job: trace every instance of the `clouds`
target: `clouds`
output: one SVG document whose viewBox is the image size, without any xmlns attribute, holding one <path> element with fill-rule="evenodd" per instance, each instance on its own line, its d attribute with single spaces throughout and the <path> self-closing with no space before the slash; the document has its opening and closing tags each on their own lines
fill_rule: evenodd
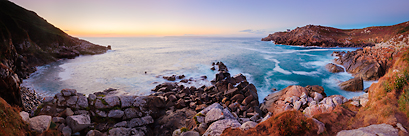
<svg viewBox="0 0 409 136">
<path fill-rule="evenodd" d="M 240 32 L 255 34 L 267 34 L 271 32 L 264 30 L 258 30 L 247 29 L 239 31 Z"/>
</svg>

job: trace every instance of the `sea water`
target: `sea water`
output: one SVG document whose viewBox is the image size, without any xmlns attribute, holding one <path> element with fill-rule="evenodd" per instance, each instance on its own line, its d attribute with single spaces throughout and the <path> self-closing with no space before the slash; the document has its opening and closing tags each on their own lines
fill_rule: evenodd
<svg viewBox="0 0 409 136">
<path fill-rule="evenodd" d="M 241 73 L 246 76 L 248 81 L 256 86 L 261 102 L 265 96 L 271 93 L 273 88 L 280 90 L 290 85 L 318 85 L 323 86 L 327 95 L 339 94 L 349 98 L 362 94 L 364 92 L 350 92 L 339 89 L 338 84 L 353 77 L 346 72 L 336 73 L 331 73 L 325 70 L 325 65 L 332 62 L 334 57 L 330 54 L 334 51 L 353 51 L 357 48 L 329 48 L 277 45 L 268 41 L 260 41 L 260 38 L 236 38 L 182 37 L 118 38 L 93 38 L 81 38 L 96 44 L 105 46 L 111 45 L 113 49 L 106 53 L 97 55 L 84 55 L 71 59 L 65 59 L 42 66 L 37 67 L 37 71 L 27 79 L 23 81 L 23 85 L 47 95 L 53 95 L 65 88 L 72 88 L 84 94 L 88 94 L 110 88 L 115 88 L 136 95 L 148 95 L 158 83 L 168 82 L 160 76 L 183 75 L 198 81 L 186 85 L 200 86 L 205 85 L 211 85 L 209 81 L 213 79 L 217 71 L 210 70 L 212 62 L 222 61 L 228 68 L 232 76 Z M 372 82 L 365 82 L 364 86 L 369 87 Z M 201 76 L 207 76 L 207 80 L 201 80 Z"/>
</svg>

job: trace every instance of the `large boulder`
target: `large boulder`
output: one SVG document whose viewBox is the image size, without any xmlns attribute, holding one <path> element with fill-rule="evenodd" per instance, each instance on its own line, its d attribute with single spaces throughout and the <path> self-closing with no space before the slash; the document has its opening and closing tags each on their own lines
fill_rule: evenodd
<svg viewBox="0 0 409 136">
<path fill-rule="evenodd" d="M 288 86 L 288 87 L 278 92 L 269 94 L 268 96 L 264 98 L 264 102 L 261 105 L 260 109 L 264 112 L 266 113 L 270 112 L 276 115 L 288 109 L 288 105 L 285 104 L 284 100 L 287 98 L 294 97 L 292 96 L 300 97 L 303 93 L 305 94 L 309 94 L 307 90 L 304 87 L 296 85 L 291 85 L 293 86 Z"/>
<path fill-rule="evenodd" d="M 53 117 L 46 115 L 39 115 L 41 116 L 37 116 L 29 119 L 29 125 L 30 129 L 35 131 L 39 133 L 41 133 L 48 130 L 50 126 L 52 118 Z"/>
<path fill-rule="evenodd" d="M 351 91 L 362 91 L 363 89 L 363 79 L 358 77 L 351 79 L 347 81 L 343 82 L 340 84 L 339 85 L 342 90 Z"/>
<path fill-rule="evenodd" d="M 75 115 L 73 116 L 68 116 L 66 120 L 67 124 L 72 130 L 74 133 L 82 130 L 86 128 L 91 125 L 91 120 L 89 115 Z"/>
<path fill-rule="evenodd" d="M 237 128 L 241 127 L 241 125 L 237 120 L 233 119 L 223 119 L 225 120 L 220 120 L 213 123 L 212 123 L 203 135 L 204 136 L 217 136 L 221 135 L 226 128 Z"/>
<path fill-rule="evenodd" d="M 328 63 L 330 64 L 325 65 L 325 67 L 329 72 L 334 73 L 344 72 L 344 68 L 343 68 L 332 63 Z"/>
<path fill-rule="evenodd" d="M 392 126 L 388 124 L 374 124 L 376 125 L 371 125 L 369 126 L 356 129 L 350 130 L 343 130 L 337 133 L 337 136 L 353 136 L 357 135 L 368 136 L 398 136 L 398 129 L 397 129 Z"/>
</svg>

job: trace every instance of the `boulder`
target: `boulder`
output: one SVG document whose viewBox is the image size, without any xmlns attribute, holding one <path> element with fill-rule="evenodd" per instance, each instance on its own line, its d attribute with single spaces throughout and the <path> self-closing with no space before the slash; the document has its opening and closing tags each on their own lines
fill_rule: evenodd
<svg viewBox="0 0 409 136">
<path fill-rule="evenodd" d="M 39 133 L 41 133 L 48 130 L 50 126 L 52 119 L 52 117 L 47 115 L 39 115 L 41 116 L 37 116 L 29 119 L 29 125 L 30 129 L 35 131 Z"/>
<path fill-rule="evenodd" d="M 114 128 L 110 130 L 109 131 L 109 136 L 123 136 L 138 135 L 136 136 L 140 135 L 142 136 L 143 134 L 144 136 L 144 133 L 135 129 L 136 128 L 128 128 L 121 127 L 117 128 Z"/>
<path fill-rule="evenodd" d="M 325 67 L 329 72 L 334 73 L 344 72 L 344 68 L 343 68 L 332 63 L 328 63 L 330 64 L 325 65 Z"/>
<path fill-rule="evenodd" d="M 233 119 L 225 119 L 223 120 L 219 120 L 211 124 L 203 135 L 204 136 L 217 136 L 221 135 L 223 131 L 227 128 L 237 128 L 241 127 L 241 125 L 237 120 Z"/>
<path fill-rule="evenodd" d="M 77 91 L 74 89 L 62 89 L 61 92 L 63 96 L 69 96 L 76 95 Z"/>
<path fill-rule="evenodd" d="M 135 96 L 119 96 L 121 103 L 121 108 L 131 107 L 133 104 L 135 100 Z"/>
<path fill-rule="evenodd" d="M 234 76 L 233 77 L 234 81 L 237 83 L 239 83 L 246 80 L 246 77 L 240 73 Z"/>
<path fill-rule="evenodd" d="M 89 132 L 85 135 L 88 136 L 106 136 L 106 134 L 104 134 L 101 132 L 97 130 L 92 130 L 88 131 Z"/>
<path fill-rule="evenodd" d="M 216 108 L 211 109 L 206 115 L 205 118 L 205 123 L 211 123 L 211 122 L 219 120 L 224 118 L 225 117 L 223 113 L 222 109 Z"/>
<path fill-rule="evenodd" d="M 96 114 L 101 117 L 107 117 L 107 113 L 105 111 L 97 110 L 96 109 Z"/>
<path fill-rule="evenodd" d="M 337 136 L 345 136 L 360 135 L 375 136 L 379 135 L 386 136 L 398 136 L 398 129 L 396 129 L 392 126 L 388 124 L 374 124 L 376 125 L 371 125 L 366 127 L 362 127 L 357 129 L 349 130 L 343 130 L 337 133 Z"/>
<path fill-rule="evenodd" d="M 137 117 L 141 117 L 142 116 L 142 112 L 139 111 L 135 108 L 128 108 L 124 110 L 124 119 L 129 119 Z"/>
<path fill-rule="evenodd" d="M 89 115 L 76 115 L 72 116 L 68 116 L 66 120 L 68 126 L 71 128 L 73 132 L 77 132 L 82 130 L 86 128 L 91 125 L 91 120 Z"/>
<path fill-rule="evenodd" d="M 116 106 L 120 106 L 120 101 L 118 96 L 106 96 L 108 97 L 104 97 L 101 99 L 97 99 L 95 103 L 95 108 L 100 109 L 112 108 Z"/>
<path fill-rule="evenodd" d="M 124 114 L 124 111 L 120 110 L 111 110 L 110 112 L 109 110 L 108 117 L 113 118 L 122 118 Z"/>
<path fill-rule="evenodd" d="M 296 85 L 291 85 L 278 92 L 272 93 L 268 95 L 268 96 L 264 98 L 264 102 L 261 104 L 260 109 L 264 112 L 266 113 L 269 112 L 276 114 L 277 114 L 286 110 L 284 109 L 288 107 L 289 106 L 285 105 L 284 100 L 293 96 L 300 97 L 303 93 L 305 94 L 309 94 L 306 89 L 306 88 Z"/>
<path fill-rule="evenodd" d="M 186 131 L 188 132 L 183 132 L 179 135 L 182 136 L 200 136 L 200 134 L 198 132 L 194 131 Z"/>
<path fill-rule="evenodd" d="M 139 126 L 142 126 L 144 124 L 142 120 L 139 118 L 134 118 L 130 120 L 128 124 L 128 127 L 131 128 Z"/>
<path fill-rule="evenodd" d="M 54 123 L 65 123 L 65 119 L 62 117 L 53 117 L 52 120 Z"/>
<path fill-rule="evenodd" d="M 252 121 L 248 121 L 244 123 L 243 123 L 240 128 L 241 130 L 245 131 L 251 128 L 254 128 L 258 123 Z"/>
<path fill-rule="evenodd" d="M 71 128 L 67 126 L 62 129 L 62 134 L 65 136 L 71 136 L 72 132 Z"/>
<path fill-rule="evenodd" d="M 112 127 L 126 127 L 128 125 L 127 121 L 123 121 L 121 122 L 117 123 Z"/>
<path fill-rule="evenodd" d="M 24 122 L 28 122 L 30 118 L 29 117 L 29 113 L 25 112 L 26 111 L 21 111 L 19 114 Z"/>
<path fill-rule="evenodd" d="M 347 81 L 343 82 L 340 84 L 339 85 L 342 90 L 351 91 L 362 91 L 363 89 L 363 79 L 358 77 L 359 78 L 354 78 Z"/>
<path fill-rule="evenodd" d="M 79 96 L 76 104 L 78 105 L 75 107 L 79 107 L 83 109 L 88 107 L 89 105 L 88 104 L 88 100 L 86 96 L 80 95 L 82 96 Z"/>
</svg>

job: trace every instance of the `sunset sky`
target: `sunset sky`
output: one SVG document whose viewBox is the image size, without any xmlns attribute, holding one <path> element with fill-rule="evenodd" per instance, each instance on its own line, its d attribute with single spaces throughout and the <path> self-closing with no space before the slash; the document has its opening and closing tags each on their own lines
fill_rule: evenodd
<svg viewBox="0 0 409 136">
<path fill-rule="evenodd" d="M 38 15 L 44 18 L 50 23 L 63 30 L 70 35 L 83 37 L 96 36 L 112 37 L 123 36 L 214 36 L 237 37 L 263 37 L 275 31 L 281 31 L 311 24 L 321 25 L 342 28 L 360 28 L 372 26 L 389 25 L 409 21 L 409 0 L 341 0 L 337 1 L 329 0 L 215 0 L 99 0 L 10 0 L 13 2 L 29 10 L 35 11 Z"/>
</svg>

